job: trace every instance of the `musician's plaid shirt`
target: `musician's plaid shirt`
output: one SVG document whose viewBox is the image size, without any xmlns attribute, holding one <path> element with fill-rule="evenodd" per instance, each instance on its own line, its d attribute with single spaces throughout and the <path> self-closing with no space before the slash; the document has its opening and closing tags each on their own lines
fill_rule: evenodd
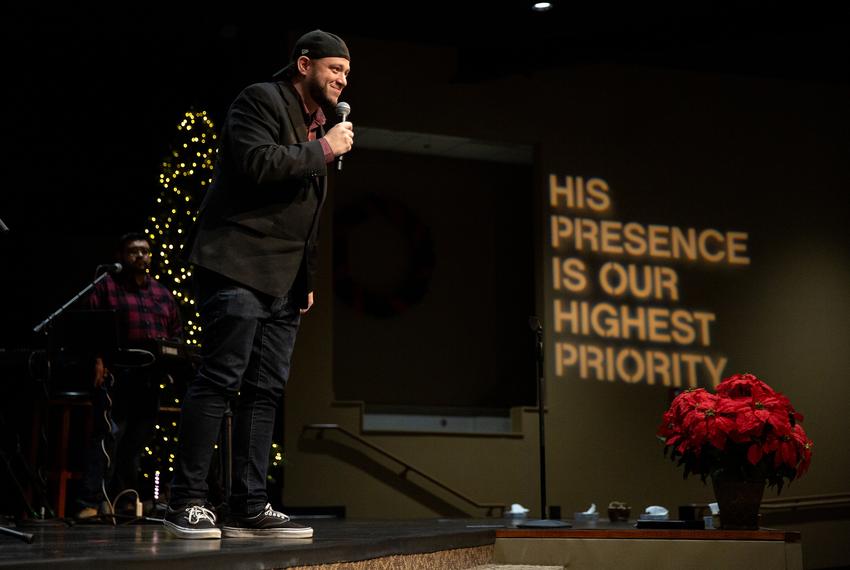
<svg viewBox="0 0 850 570">
<path fill-rule="evenodd" d="M 177 339 L 182 337 L 182 322 L 178 306 L 171 293 L 157 281 L 146 275 L 145 285 L 140 287 L 134 282 L 109 275 L 99 283 L 89 297 L 89 308 L 94 309 L 116 309 L 120 335 L 122 342 L 129 346 L 151 340 L 162 338 Z"/>
</svg>

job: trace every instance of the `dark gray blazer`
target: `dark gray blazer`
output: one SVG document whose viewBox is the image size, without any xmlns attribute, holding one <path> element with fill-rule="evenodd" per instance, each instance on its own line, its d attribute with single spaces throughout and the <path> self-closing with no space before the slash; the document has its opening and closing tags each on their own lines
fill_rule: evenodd
<svg viewBox="0 0 850 570">
<path fill-rule="evenodd" d="M 287 82 L 253 84 L 246 88 L 231 105 L 223 126 L 214 181 L 203 201 L 196 221 L 183 248 L 183 258 L 191 263 L 213 271 L 258 291 L 278 297 L 291 293 L 300 304 L 306 302 L 306 294 L 313 290 L 316 264 L 318 217 L 325 198 L 327 168 L 322 146 L 318 140 L 308 142 L 302 104 L 292 86 Z M 317 138 L 325 134 L 321 128 Z"/>
</svg>

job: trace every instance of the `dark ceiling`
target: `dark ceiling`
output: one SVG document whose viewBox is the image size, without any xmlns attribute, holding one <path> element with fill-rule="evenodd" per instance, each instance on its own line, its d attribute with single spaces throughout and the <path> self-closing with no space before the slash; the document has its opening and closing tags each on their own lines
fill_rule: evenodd
<svg viewBox="0 0 850 570">
<path fill-rule="evenodd" d="M 55 66 L 82 48 L 85 55 L 115 58 L 114 71 L 126 71 L 136 59 L 160 55 L 165 68 L 192 63 L 204 65 L 204 52 L 220 58 L 242 58 L 243 63 L 259 50 L 287 51 L 291 32 L 321 28 L 341 35 L 457 47 L 460 64 L 458 81 L 479 81 L 513 71 L 596 63 L 621 63 L 846 83 L 850 74 L 850 4 L 827 6 L 797 3 L 789 6 L 743 2 L 721 8 L 719 2 L 681 3 L 671 8 L 635 3 L 575 2 L 553 1 L 554 7 L 546 13 L 533 12 L 529 1 L 384 3 L 310 1 L 299 3 L 228 4 L 226 8 L 142 5 L 104 9 L 82 8 L 34 11 L 7 20 L 8 32 L 24 46 L 27 57 L 18 61 L 26 67 L 38 54 L 58 56 Z"/>
<path fill-rule="evenodd" d="M 530 10 L 531 1 L 494 3 L 485 7 L 456 2 L 440 10 L 435 3 L 420 4 L 426 7 L 388 25 L 373 23 L 384 19 L 366 18 L 367 24 L 353 25 L 355 8 L 339 19 L 339 27 L 364 36 L 454 46 L 460 50 L 462 80 L 485 79 L 508 71 L 569 66 L 590 63 L 622 63 L 809 80 L 846 82 L 850 76 L 850 9 L 847 4 L 827 8 L 798 4 L 785 8 L 775 5 L 740 2 L 736 7 L 721 8 L 718 3 L 682 3 L 668 8 L 641 3 L 567 2 L 554 0 L 551 11 L 540 13 Z"/>
</svg>

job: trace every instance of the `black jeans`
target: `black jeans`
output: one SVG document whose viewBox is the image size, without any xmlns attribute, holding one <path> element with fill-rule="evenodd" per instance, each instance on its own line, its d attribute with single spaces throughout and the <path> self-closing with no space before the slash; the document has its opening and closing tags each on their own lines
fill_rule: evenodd
<svg viewBox="0 0 850 570">
<path fill-rule="evenodd" d="M 230 511 L 237 515 L 253 514 L 262 510 L 268 501 L 266 481 L 276 408 L 282 398 L 289 375 L 291 357 L 300 321 L 300 309 L 286 297 L 277 298 L 254 291 L 210 272 L 196 272 L 202 331 L 202 362 L 195 379 L 189 386 L 182 405 L 175 473 L 171 488 L 170 505 L 174 508 L 205 501 L 208 493 L 206 479 L 211 459 L 228 402 L 233 401 L 233 475 L 230 502 Z"/>
</svg>

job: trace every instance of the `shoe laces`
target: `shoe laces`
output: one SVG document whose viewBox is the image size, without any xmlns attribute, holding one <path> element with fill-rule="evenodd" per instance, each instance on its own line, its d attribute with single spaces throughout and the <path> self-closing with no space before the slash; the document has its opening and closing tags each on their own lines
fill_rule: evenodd
<svg viewBox="0 0 850 570">
<path fill-rule="evenodd" d="M 187 513 L 188 519 L 190 524 L 196 524 L 202 520 L 206 520 L 214 525 L 216 518 L 213 512 L 210 510 L 201 506 L 194 505 L 187 508 Z"/>
<path fill-rule="evenodd" d="M 265 507 L 264 513 L 266 516 L 270 516 L 283 519 L 284 522 L 289 521 L 290 517 L 281 512 L 276 510 L 272 507 L 269 502 Z"/>
</svg>

